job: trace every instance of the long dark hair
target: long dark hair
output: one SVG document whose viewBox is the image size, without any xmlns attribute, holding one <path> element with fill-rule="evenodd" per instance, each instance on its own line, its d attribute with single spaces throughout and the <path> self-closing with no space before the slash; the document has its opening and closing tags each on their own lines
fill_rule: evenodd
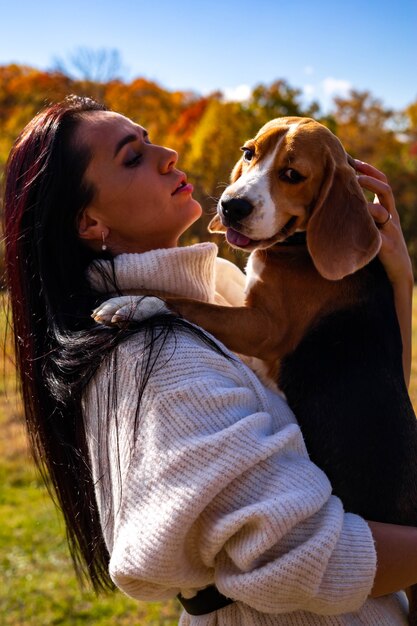
<svg viewBox="0 0 417 626">
<path fill-rule="evenodd" d="M 137 430 L 140 398 L 160 354 L 161 344 L 173 330 L 181 329 L 196 335 L 204 342 L 223 354 L 223 350 L 205 334 L 182 319 L 169 315 L 155 316 L 137 325 L 122 329 L 101 327 L 93 322 L 89 313 L 104 296 L 94 292 L 86 278 L 86 268 L 98 257 L 112 258 L 107 252 L 95 252 L 83 244 L 77 234 L 78 217 L 93 199 L 96 189 L 84 179 L 91 156 L 89 150 L 77 136 L 78 124 L 86 116 L 106 108 L 89 98 L 70 96 L 63 101 L 45 108 L 24 129 L 13 146 L 6 166 L 4 208 L 5 264 L 17 368 L 20 379 L 26 423 L 33 455 L 48 488 L 64 515 L 69 546 L 76 572 L 80 580 L 89 579 L 96 591 L 114 588 L 108 572 L 109 555 L 103 538 L 90 464 L 82 408 L 83 391 L 99 366 L 110 355 L 106 363 L 115 375 L 117 354 L 113 348 L 136 332 L 144 331 L 147 355 L 137 369 L 138 383 L 137 417 L 132 427 Z M 117 411 L 117 397 L 109 390 L 110 402 L 103 398 L 104 408 Z M 105 280 L 112 282 L 112 291 L 119 292 L 114 273 Z M 106 414 L 102 419 L 106 428 Z"/>
<path fill-rule="evenodd" d="M 75 140 L 75 131 L 82 117 L 105 108 L 91 99 L 72 96 L 44 109 L 25 128 L 15 142 L 6 165 L 4 207 L 5 261 L 17 367 L 20 378 L 26 422 L 33 455 L 47 485 L 64 514 L 71 554 L 79 576 L 87 573 L 96 591 L 112 586 L 107 569 L 108 555 L 102 536 L 87 455 L 81 408 L 80 377 L 84 374 L 89 360 L 91 369 L 99 364 L 97 358 L 115 334 L 99 333 L 93 328 L 88 314 L 97 298 L 86 282 L 86 268 L 95 256 L 93 251 L 82 244 L 77 235 L 77 217 L 93 198 L 95 190 L 83 180 L 90 157 L 88 150 Z"/>
</svg>

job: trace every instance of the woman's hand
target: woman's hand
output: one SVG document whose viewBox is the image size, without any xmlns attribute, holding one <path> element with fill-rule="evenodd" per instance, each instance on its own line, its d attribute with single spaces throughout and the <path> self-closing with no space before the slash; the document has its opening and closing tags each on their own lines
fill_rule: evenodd
<svg viewBox="0 0 417 626">
<path fill-rule="evenodd" d="M 355 160 L 355 166 L 358 173 L 358 182 L 362 187 L 375 193 L 374 203 L 368 203 L 368 208 L 380 231 L 382 242 L 379 257 L 384 266 L 389 279 L 393 287 L 396 310 L 400 326 L 403 345 L 403 365 L 406 384 L 409 384 L 411 368 L 411 334 L 413 279 L 412 265 L 402 231 L 393 193 L 385 175 L 374 167 L 359 160 Z"/>
<path fill-rule="evenodd" d="M 413 275 L 411 262 L 401 228 L 399 216 L 395 204 L 393 193 L 385 175 L 375 167 L 355 159 L 356 170 L 358 174 L 358 182 L 362 187 L 375 193 L 374 203 L 369 203 L 368 207 L 371 214 L 380 230 L 382 244 L 379 257 L 383 264 L 390 280 L 394 287 L 398 283 L 413 283 Z"/>
</svg>

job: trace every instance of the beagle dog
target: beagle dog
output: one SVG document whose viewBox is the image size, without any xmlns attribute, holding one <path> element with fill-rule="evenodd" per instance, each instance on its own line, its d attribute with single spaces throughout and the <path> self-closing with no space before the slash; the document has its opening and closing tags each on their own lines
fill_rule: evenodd
<svg viewBox="0 0 417 626">
<path fill-rule="evenodd" d="M 330 130 L 310 118 L 285 117 L 270 121 L 242 147 L 243 155 L 233 169 L 230 183 L 219 200 L 217 213 L 210 225 L 211 232 L 223 232 L 231 246 L 251 252 L 247 270 L 247 287 L 244 307 L 230 308 L 179 298 L 166 298 L 169 307 L 210 332 L 236 353 L 262 359 L 269 374 L 284 393 L 300 424 L 311 459 L 324 470 L 346 509 L 371 520 L 417 526 L 417 422 L 404 380 L 402 365 L 402 343 L 391 287 L 382 265 L 376 257 L 381 245 L 380 233 L 368 211 L 366 200 L 342 144 Z"/>
</svg>

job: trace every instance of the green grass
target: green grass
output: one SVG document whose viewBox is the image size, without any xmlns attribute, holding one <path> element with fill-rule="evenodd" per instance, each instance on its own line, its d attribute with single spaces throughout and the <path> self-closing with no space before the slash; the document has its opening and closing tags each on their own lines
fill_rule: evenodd
<svg viewBox="0 0 417 626">
<path fill-rule="evenodd" d="M 120 625 L 172 626 L 177 623 L 179 610 L 175 600 L 165 605 L 138 603 L 127 598 L 118 592 L 98 598 L 91 592 L 81 592 L 75 579 L 64 536 L 63 524 L 45 489 L 39 480 L 25 449 L 17 412 L 8 417 L 3 405 L 0 417 L 1 430 L 0 445 L 0 620 L 1 626 L 40 626 L 47 625 L 78 626 L 92 624 L 97 626 Z"/>
<path fill-rule="evenodd" d="M 120 626 L 172 626 L 178 622 L 179 606 L 175 600 L 165 603 L 139 603 L 129 599 L 118 592 L 97 598 L 93 593 L 80 590 L 76 582 L 66 544 L 63 523 L 38 477 L 28 454 L 18 397 L 13 390 L 14 370 L 7 359 L 4 368 L 6 375 L 6 385 L 0 381 L 0 622 L 1 626 Z M 417 406 L 417 358 L 413 365 L 410 392 L 414 406 Z M 417 356 L 417 303 L 415 303 L 413 322 L 413 351 Z"/>
<path fill-rule="evenodd" d="M 38 475 L 28 454 L 19 401 L 14 390 L 14 372 L 7 360 L 4 368 L 6 375 L 6 386 L 3 380 L 0 386 L 0 626 L 7 626 L 110 626 L 173 626 L 177 624 L 180 611 L 176 599 L 166 603 L 138 603 L 118 592 L 98 597 L 92 592 L 80 590 L 74 575 L 66 543 L 63 523 Z"/>
</svg>

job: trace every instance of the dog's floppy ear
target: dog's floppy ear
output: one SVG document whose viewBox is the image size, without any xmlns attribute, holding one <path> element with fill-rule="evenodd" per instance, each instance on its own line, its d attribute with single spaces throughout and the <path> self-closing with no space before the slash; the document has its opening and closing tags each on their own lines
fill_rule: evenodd
<svg viewBox="0 0 417 626">
<path fill-rule="evenodd" d="M 211 233 L 225 233 L 227 229 L 222 223 L 220 218 L 218 214 L 216 214 L 212 219 L 209 224 L 208 227 L 208 231 Z"/>
<path fill-rule="evenodd" d="M 307 245 L 315 267 L 322 276 L 330 280 L 339 280 L 363 267 L 373 259 L 379 251 L 381 244 L 381 236 L 368 210 L 366 201 L 353 169 L 346 163 L 337 164 L 329 149 L 325 179 L 307 227 Z"/>
</svg>

